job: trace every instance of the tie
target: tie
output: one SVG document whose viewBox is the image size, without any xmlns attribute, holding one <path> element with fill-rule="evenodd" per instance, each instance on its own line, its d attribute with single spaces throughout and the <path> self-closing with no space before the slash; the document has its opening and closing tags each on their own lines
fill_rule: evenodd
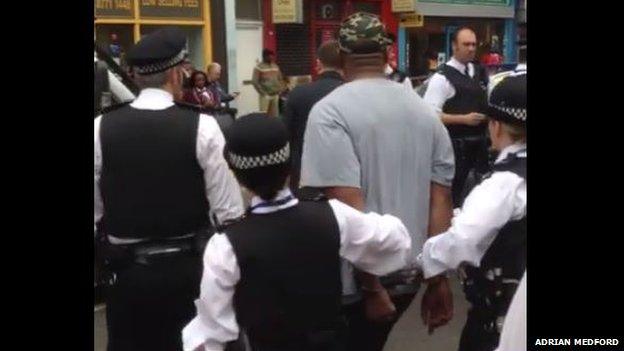
<svg viewBox="0 0 624 351">
<path fill-rule="evenodd" d="M 470 77 L 469 72 L 469 68 L 468 63 L 465 67 L 465 72 L 464 72 L 466 76 Z"/>
</svg>

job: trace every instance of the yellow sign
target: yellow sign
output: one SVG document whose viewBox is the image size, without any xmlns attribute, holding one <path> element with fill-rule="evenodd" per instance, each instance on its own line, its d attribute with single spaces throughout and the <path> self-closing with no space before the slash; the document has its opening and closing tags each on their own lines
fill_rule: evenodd
<svg viewBox="0 0 624 351">
<path fill-rule="evenodd" d="M 272 7 L 273 23 L 279 24 L 280 23 L 303 23 L 302 0 L 272 0 Z"/>
<path fill-rule="evenodd" d="M 423 27 L 424 25 L 424 16 L 420 14 L 414 13 L 410 13 L 412 14 L 402 14 L 398 24 L 402 27 Z"/>
<path fill-rule="evenodd" d="M 412 12 L 416 11 L 414 6 L 415 0 L 392 0 L 392 12 Z"/>
</svg>

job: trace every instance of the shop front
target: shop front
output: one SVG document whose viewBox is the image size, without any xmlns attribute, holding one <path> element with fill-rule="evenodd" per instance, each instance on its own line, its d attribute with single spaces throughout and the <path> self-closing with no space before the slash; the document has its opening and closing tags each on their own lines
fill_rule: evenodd
<svg viewBox="0 0 624 351">
<path fill-rule="evenodd" d="M 415 2 L 415 12 L 411 14 L 402 14 L 399 23 L 399 68 L 412 77 L 425 77 L 440 64 L 448 60 L 452 55 L 452 34 L 459 28 L 465 26 L 472 28 L 476 33 L 478 42 L 477 59 L 481 59 L 487 54 L 495 53 L 502 56 L 503 63 L 510 64 L 517 62 L 515 7 L 515 0 L 420 0 Z M 402 20 L 415 14 L 419 15 L 420 21 Z"/>
<path fill-rule="evenodd" d="M 397 16 L 392 13 L 391 2 L 386 0 L 293 0 L 289 1 L 269 0 L 263 0 L 264 47 L 271 49 L 276 53 L 278 63 L 285 76 L 316 76 L 315 57 L 317 49 L 323 42 L 337 38 L 337 33 L 341 22 L 351 14 L 361 11 L 372 13 L 380 16 L 388 31 L 396 35 L 398 27 Z M 284 4 L 298 7 L 299 14 L 289 18 L 280 15 L 284 12 Z M 393 49 L 396 53 L 396 45 Z"/>
<path fill-rule="evenodd" d="M 212 49 L 210 11 L 210 0 L 94 0 L 95 4 L 94 9 L 95 40 L 98 45 L 109 50 L 117 58 L 121 65 L 125 66 L 124 53 L 143 36 L 162 28 L 173 26 L 177 27 L 186 32 L 189 58 L 196 68 L 205 68 L 207 64 L 212 61 Z"/>
</svg>

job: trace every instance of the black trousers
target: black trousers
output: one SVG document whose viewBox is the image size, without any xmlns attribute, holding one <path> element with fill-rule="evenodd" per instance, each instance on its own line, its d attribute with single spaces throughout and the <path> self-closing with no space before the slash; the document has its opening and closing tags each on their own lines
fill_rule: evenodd
<svg viewBox="0 0 624 351">
<path fill-rule="evenodd" d="M 488 141 L 485 137 L 461 138 L 452 138 L 455 161 L 455 175 L 452 184 L 452 196 L 454 207 L 461 207 L 467 194 L 465 190 L 466 180 L 470 171 L 474 169 L 479 173 L 484 174 L 489 171 L 488 155 Z"/>
<path fill-rule="evenodd" d="M 366 317 L 364 304 L 362 300 L 353 304 L 343 307 L 343 312 L 347 320 L 348 327 L 346 346 L 346 351 L 382 351 L 391 330 L 401 316 L 409 306 L 417 294 L 413 294 L 407 294 L 392 296 L 391 298 L 397 310 L 397 317 L 394 321 L 383 323 L 377 323 L 369 321 Z"/>
<path fill-rule="evenodd" d="M 491 318 L 489 313 L 481 307 L 473 307 L 469 310 L 466 323 L 463 329 L 460 340 L 459 351 L 493 351 L 498 347 L 500 335 L 497 329 L 491 325 Z"/>
<path fill-rule="evenodd" d="M 133 264 L 116 272 L 116 282 L 110 287 L 107 304 L 108 351 L 182 351 L 181 331 L 196 313 L 194 301 L 199 295 L 202 264 L 200 254 L 189 254 L 160 258 L 149 265 Z"/>
</svg>

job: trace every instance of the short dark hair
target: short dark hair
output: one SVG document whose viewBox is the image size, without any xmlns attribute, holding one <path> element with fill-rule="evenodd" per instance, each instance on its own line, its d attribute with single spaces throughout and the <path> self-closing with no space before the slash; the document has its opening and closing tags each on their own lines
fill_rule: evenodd
<svg viewBox="0 0 624 351">
<path fill-rule="evenodd" d="M 208 78 L 206 73 L 202 71 L 197 70 L 193 72 L 190 77 L 190 83 L 191 87 L 195 87 L 195 80 L 198 75 L 203 75 L 206 82 L 207 84 L 208 82 Z"/>
<path fill-rule="evenodd" d="M 265 48 L 262 52 L 262 57 L 263 61 L 267 61 L 269 57 L 270 56 L 274 56 L 275 54 L 271 49 Z"/>
<path fill-rule="evenodd" d="M 457 39 L 460 32 L 467 30 L 471 31 L 476 37 L 476 31 L 471 28 L 466 26 L 462 26 L 453 33 L 452 32 L 451 38 L 453 43 L 457 43 Z"/>
<path fill-rule="evenodd" d="M 320 61 L 325 67 L 332 68 L 340 68 L 341 64 L 340 55 L 340 48 L 338 42 L 333 40 L 324 43 L 319 47 L 317 52 L 317 56 Z"/>
<path fill-rule="evenodd" d="M 250 190 L 264 200 L 268 201 L 273 199 L 279 191 L 283 189 L 290 172 L 290 161 L 281 164 L 263 167 L 247 169 L 243 170 L 232 167 L 231 168 L 237 180 L 245 187 Z"/>
</svg>

